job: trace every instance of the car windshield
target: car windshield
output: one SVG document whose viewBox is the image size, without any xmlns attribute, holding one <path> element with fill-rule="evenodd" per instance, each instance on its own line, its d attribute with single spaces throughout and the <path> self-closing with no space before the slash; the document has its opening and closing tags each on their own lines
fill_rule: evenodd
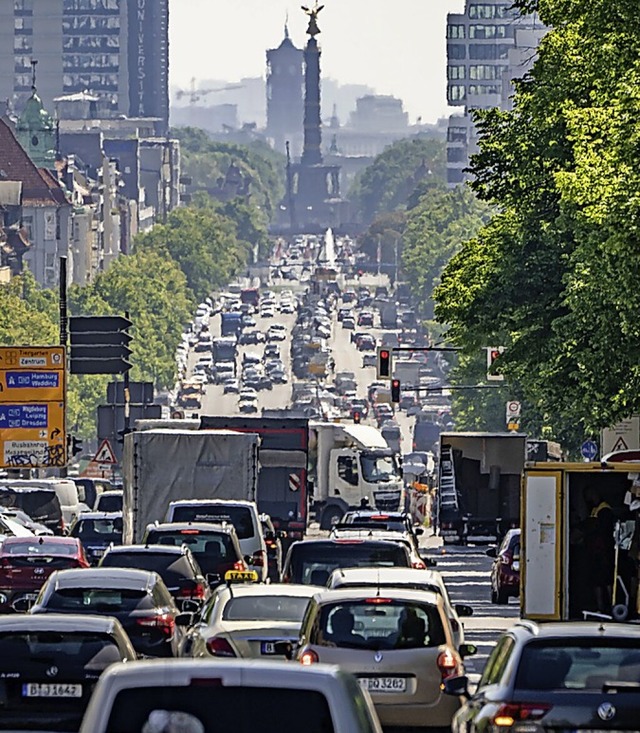
<svg viewBox="0 0 640 733">
<path fill-rule="evenodd" d="M 72 529 L 70 534 L 84 541 L 101 540 L 108 542 L 120 543 L 122 539 L 122 518 L 114 519 L 80 519 Z"/>
<path fill-rule="evenodd" d="M 265 596 L 248 596 L 231 598 L 224 607 L 222 618 L 229 621 L 272 621 L 301 622 L 309 600 L 307 597 L 275 596 L 263 595 Z"/>
<path fill-rule="evenodd" d="M 376 482 L 392 479 L 398 477 L 396 466 L 392 456 L 361 455 L 361 460 L 362 470 L 365 481 L 370 482 Z"/>
<path fill-rule="evenodd" d="M 193 573 L 187 559 L 180 554 L 156 553 L 149 551 L 145 552 L 108 552 L 99 564 L 104 567 L 112 567 L 131 568 L 157 572 L 162 578 L 166 585 L 170 587 L 186 577 L 192 579 Z"/>
<path fill-rule="evenodd" d="M 291 564 L 292 572 L 291 582 L 324 586 L 333 570 L 338 568 L 382 566 L 409 567 L 408 554 L 404 546 L 389 543 L 372 545 L 371 543 L 345 540 L 331 545 L 324 545 L 312 547 L 302 544 L 292 548 Z"/>
<path fill-rule="evenodd" d="M 226 521 L 234 526 L 239 539 L 247 539 L 254 535 L 251 511 L 248 507 L 222 504 L 209 504 L 205 505 L 193 504 L 187 504 L 174 507 L 172 521 L 177 522 L 217 522 Z"/>
<path fill-rule="evenodd" d="M 98 507 L 99 511 L 112 512 L 118 512 L 122 510 L 123 506 L 123 500 L 122 495 L 103 495 L 99 498 Z"/>
<path fill-rule="evenodd" d="M 437 606 L 389 599 L 377 594 L 367 599 L 337 603 L 324 606 L 321 610 L 319 622 L 315 625 L 311 633 L 310 642 L 317 645 L 369 649 L 412 649 L 438 646 L 447 642 Z"/>
<path fill-rule="evenodd" d="M 78 553 L 78 549 L 77 545 L 66 542 L 65 543 L 29 541 L 24 542 L 6 543 L 3 548 L 3 554 L 16 555 L 46 555 L 69 556 L 74 556 Z"/>
<path fill-rule="evenodd" d="M 149 544 L 166 544 L 178 546 L 185 544 L 190 550 L 203 572 L 208 573 L 215 573 L 220 570 L 220 566 L 230 566 L 239 559 L 238 552 L 235 547 L 231 536 L 225 532 L 219 532 L 193 529 L 173 530 L 168 531 L 151 529 L 145 541 Z"/>
<path fill-rule="evenodd" d="M 640 690 L 640 638 L 620 639 L 560 639 L 553 644 L 543 640 L 527 644 L 523 649 L 515 683 L 516 689 L 541 690 L 571 689 L 576 690 L 595 690 L 601 693 L 604 683 L 633 683 Z"/>
<path fill-rule="evenodd" d="M 46 602 L 46 608 L 50 611 L 54 610 L 75 611 L 86 613 L 95 612 L 109 612 L 130 611 L 140 608 L 152 608 L 153 604 L 150 596 L 143 590 L 134 589 L 88 588 L 59 588 L 51 594 Z"/>
<path fill-rule="evenodd" d="M 57 665 L 63 670 L 71 664 L 91 668 L 101 671 L 108 665 L 122 660 L 122 654 L 113 638 L 107 634 L 69 631 L 60 632 L 54 631 L 27 631 L 25 632 L 12 632 L 0 634 L 0 673 L 14 672 L 18 668 L 27 668 L 31 670 L 34 662 L 47 663 L 54 659 Z"/>
<path fill-rule="evenodd" d="M 224 730 L 239 733 L 281 733 L 283 726 L 283 711 L 286 711 L 288 733 L 333 733 L 334 729 L 329 704 L 321 691 L 266 686 L 260 687 L 221 685 L 218 680 L 210 679 L 194 670 L 192 684 L 172 685 L 168 682 L 161 686 L 128 688 L 117 693 L 105 733 L 164 733 L 169 730 L 184 733 L 219 733 Z"/>
</svg>

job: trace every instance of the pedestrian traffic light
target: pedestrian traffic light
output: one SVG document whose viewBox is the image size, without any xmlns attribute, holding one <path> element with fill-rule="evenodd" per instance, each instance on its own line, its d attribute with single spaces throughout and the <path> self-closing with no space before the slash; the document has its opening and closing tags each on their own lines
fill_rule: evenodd
<svg viewBox="0 0 640 733">
<path fill-rule="evenodd" d="M 391 382 L 391 399 L 392 403 L 400 403 L 400 392 L 401 384 L 399 379 L 393 379 Z"/>
<path fill-rule="evenodd" d="M 392 371 L 392 358 L 391 349 L 384 347 L 378 347 L 377 352 L 377 379 L 391 379 Z"/>
<path fill-rule="evenodd" d="M 360 424 L 361 421 L 361 417 L 360 412 L 356 411 L 353 414 L 353 420 L 354 424 Z"/>
<path fill-rule="evenodd" d="M 499 361 L 500 357 L 503 352 L 503 347 L 487 347 L 487 380 L 492 381 L 503 381 L 505 376 L 496 370 L 496 362 Z"/>
</svg>

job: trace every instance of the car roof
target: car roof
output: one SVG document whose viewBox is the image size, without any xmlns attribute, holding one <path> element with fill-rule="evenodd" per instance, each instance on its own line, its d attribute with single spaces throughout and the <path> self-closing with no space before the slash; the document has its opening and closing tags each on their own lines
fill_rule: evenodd
<svg viewBox="0 0 640 733">
<path fill-rule="evenodd" d="M 79 539 L 74 537 L 64 537 L 51 535 L 41 536 L 34 536 L 32 537 L 27 536 L 23 537 L 8 537 L 2 542 L 2 546 L 0 548 L 0 552 L 5 546 L 9 546 L 15 544 L 24 544 L 25 542 L 31 544 L 72 546 L 79 547 Z"/>
<path fill-rule="evenodd" d="M 101 492 L 98 498 L 102 496 L 122 495 L 124 490 L 120 489 L 109 489 L 102 492 Z"/>
<path fill-rule="evenodd" d="M 388 530 L 383 527 L 379 529 L 373 527 L 346 529 L 341 527 L 331 531 L 334 532 L 333 539 L 362 539 L 385 540 L 396 543 L 400 542 L 411 543 L 407 531 L 397 530 Z"/>
<path fill-rule="evenodd" d="M 358 587 L 354 588 L 344 588 L 329 590 L 324 590 L 317 592 L 313 595 L 314 600 L 319 604 L 331 603 L 338 601 L 356 601 L 367 598 L 376 597 L 389 598 L 393 600 L 401 600 L 412 601 L 437 605 L 441 603 L 441 596 L 433 591 L 385 587 L 382 595 L 370 587 Z"/>
<path fill-rule="evenodd" d="M 138 569 L 103 567 L 86 568 L 80 569 L 76 568 L 57 571 L 51 576 L 54 580 L 56 590 L 60 588 L 83 588 L 93 586 L 115 589 L 125 587 L 131 589 L 148 590 L 160 579 L 157 573 Z"/>
<path fill-rule="evenodd" d="M 367 584 L 379 582 L 385 584 L 385 588 L 388 583 L 395 584 L 399 587 L 405 584 L 415 584 L 419 583 L 440 585 L 444 583 L 443 579 L 440 573 L 434 570 L 399 567 L 373 566 L 369 567 L 340 568 L 333 571 L 332 575 L 339 574 L 342 581 L 349 584 L 362 582 Z"/>
<path fill-rule="evenodd" d="M 251 507 L 255 507 L 255 503 L 247 500 L 214 499 L 186 499 L 182 500 L 177 500 L 170 502 L 170 506 L 193 505 L 200 505 L 204 506 L 215 505 L 225 505 L 230 506 L 237 505 Z"/>
<path fill-rule="evenodd" d="M 288 583 L 272 583 L 268 584 L 260 583 L 233 583 L 229 586 L 222 586 L 221 588 L 229 591 L 230 595 L 234 597 L 243 596 L 256 596 L 260 597 L 265 596 L 306 597 L 311 598 L 318 590 L 318 586 Z"/>
<path fill-rule="evenodd" d="M 157 530 L 162 531 L 179 531 L 189 529 L 230 534 L 235 532 L 234 526 L 228 522 L 189 522 L 181 521 L 179 522 L 167 522 L 149 525 L 147 531 Z"/>
<path fill-rule="evenodd" d="M 162 554 L 183 555 L 188 548 L 186 545 L 179 545 L 181 546 L 161 544 L 132 544 L 128 545 L 113 545 L 108 550 L 108 554 L 132 553 L 147 554 L 151 552 L 158 554 Z"/>
<path fill-rule="evenodd" d="M 384 518 L 395 520 L 405 520 L 408 515 L 403 512 L 391 512 L 369 509 L 368 510 L 360 509 L 358 510 L 349 510 L 346 514 L 356 517 L 356 516 L 364 519 L 369 518 L 374 518 L 382 520 Z"/>
<path fill-rule="evenodd" d="M 64 632 L 85 631 L 101 633 L 112 633 L 119 623 L 114 617 L 83 614 L 62 614 L 48 613 L 46 614 L 13 614 L 0 616 L 0 633 L 5 633 L 11 631 L 57 631 Z"/>
<path fill-rule="evenodd" d="M 584 621 L 562 622 L 547 622 L 540 624 L 527 620 L 521 620 L 509 629 L 507 633 L 512 633 L 518 636 L 525 636 L 531 639 L 567 639 L 583 637 L 606 638 L 610 637 L 619 638 L 638 638 L 638 626 L 634 624 L 628 624 L 610 621 L 588 622 Z"/>
<path fill-rule="evenodd" d="M 310 539 L 293 542 L 291 549 L 304 546 L 329 547 L 347 544 L 359 544 L 368 545 L 376 547 L 399 547 L 398 543 L 387 540 L 361 539 L 351 539 L 332 538 L 326 539 Z"/>
<path fill-rule="evenodd" d="M 87 519 L 91 520 L 100 519 L 115 519 L 122 518 L 123 515 L 121 511 L 113 512 L 109 512 L 92 511 L 88 512 L 82 512 L 78 515 L 77 520 L 78 521 Z"/>
</svg>

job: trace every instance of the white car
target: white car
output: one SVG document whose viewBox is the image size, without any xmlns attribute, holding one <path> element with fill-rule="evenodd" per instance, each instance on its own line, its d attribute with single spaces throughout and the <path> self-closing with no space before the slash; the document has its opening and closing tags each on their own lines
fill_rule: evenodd
<svg viewBox="0 0 640 733">
<path fill-rule="evenodd" d="M 279 733 L 284 727 L 292 733 L 311 733 L 329 731 L 333 733 L 383 733 L 369 695 L 361 689 L 354 677 L 341 671 L 337 666 L 317 665 L 307 668 L 297 664 L 249 660 L 179 660 L 130 662 L 113 664 L 101 675 L 92 694 L 79 733 L 109 733 L 113 731 L 204 733 L 231 731 L 235 733 Z"/>
</svg>

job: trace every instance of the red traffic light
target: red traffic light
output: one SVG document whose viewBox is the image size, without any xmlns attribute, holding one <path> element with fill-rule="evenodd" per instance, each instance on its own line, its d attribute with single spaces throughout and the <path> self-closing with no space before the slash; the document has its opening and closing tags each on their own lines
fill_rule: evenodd
<svg viewBox="0 0 640 733">
<path fill-rule="evenodd" d="M 378 378 L 390 378 L 392 370 L 391 363 L 391 353 L 389 349 L 380 349 L 378 352 L 378 361 L 377 365 L 378 369 Z"/>
<path fill-rule="evenodd" d="M 361 419 L 361 417 L 360 413 L 356 411 L 356 412 L 353 413 L 353 421 L 355 424 L 359 424 Z"/>
<path fill-rule="evenodd" d="M 400 399 L 400 390 L 401 384 L 399 379 L 393 379 L 391 382 L 391 401 L 394 403 L 399 403 Z"/>
</svg>

